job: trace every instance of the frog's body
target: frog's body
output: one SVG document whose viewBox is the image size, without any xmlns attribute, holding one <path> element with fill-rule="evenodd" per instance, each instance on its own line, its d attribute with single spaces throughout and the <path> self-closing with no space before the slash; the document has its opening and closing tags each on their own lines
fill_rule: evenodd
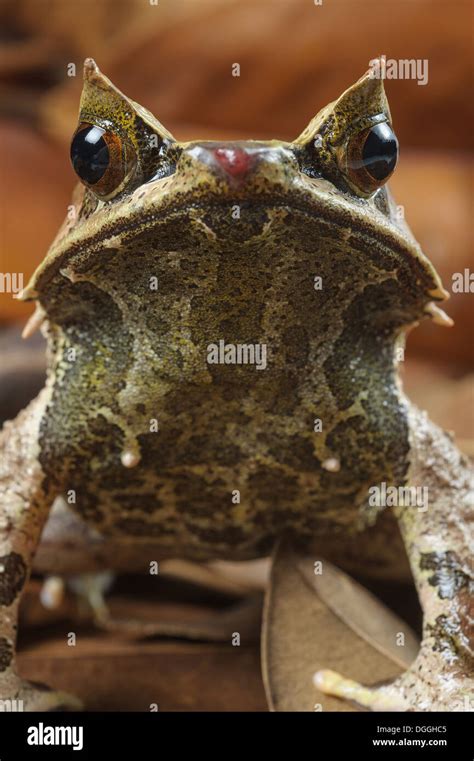
<svg viewBox="0 0 474 761">
<path fill-rule="evenodd" d="M 394 380 L 394 343 L 402 325 L 419 317 L 427 300 L 419 294 L 404 296 L 398 278 L 423 278 L 427 289 L 434 284 L 421 265 L 411 273 L 368 229 L 352 230 L 353 245 L 347 246 L 347 226 L 328 222 L 315 203 L 311 209 L 311 191 L 301 182 L 301 207 L 306 200 L 306 210 L 285 206 L 286 187 L 279 204 L 256 211 L 234 192 L 214 209 L 185 208 L 128 237 L 127 232 L 111 247 L 95 249 L 93 262 L 82 250 L 66 262 L 76 274 L 73 282 L 59 273 L 43 287 L 41 301 L 51 321 L 48 333 L 53 343 L 52 370 L 56 379 L 40 433 L 41 463 L 48 478 L 75 491 L 74 509 L 101 531 L 139 539 L 154 537 L 165 546 L 203 558 L 215 555 L 244 556 L 268 550 L 275 534 L 287 527 L 312 538 L 323 529 L 346 530 L 359 526 L 369 484 L 403 482 L 407 466 L 408 436 L 405 410 Z M 209 364 L 214 344 L 225 343 L 266 346 L 266 368 L 252 364 Z M 334 457 L 341 463 L 336 473 L 326 470 L 322 464 Z M 128 469 L 121 462 L 127 451 L 139 462 Z M 240 204 L 241 220 L 228 220 L 233 206 Z M 314 276 L 322 277 L 323 289 L 314 289 Z M 361 252 L 369 239 L 372 246 L 369 257 Z M 155 277 L 159 290 L 149 291 Z M 204 177 L 197 175 L 197 192 Z M 180 250 L 172 250 L 178 237 Z"/>
<path fill-rule="evenodd" d="M 440 284 L 404 225 L 398 222 L 384 187 L 368 200 L 339 192 L 327 179 L 312 177 L 300 170 L 309 157 L 316 127 L 298 144 L 249 142 L 225 147 L 250 165 L 234 175 L 215 158 L 222 145 L 212 143 L 170 144 L 172 173 L 147 184 L 85 217 L 80 199 L 75 207 L 78 220 L 53 248 L 31 285 L 48 317 L 53 382 L 47 414 L 40 425 L 40 461 L 48 479 L 77 493 L 72 507 L 102 532 L 156 540 L 174 551 L 201 557 L 246 557 L 270 549 L 273 537 L 285 527 L 311 538 L 324 531 L 355 529 L 370 514 L 366 502 L 368 485 L 404 481 L 409 446 L 406 412 L 395 382 L 394 344 L 403 327 L 419 318 Z M 211 363 L 213 346 L 220 343 L 264 347 L 266 365 Z M 368 118 L 388 113 L 380 79 L 366 82 Z M 93 92 L 104 82 L 92 68 L 83 99 L 81 122 L 89 122 L 96 105 Z M 335 473 L 322 467 L 329 459 L 341 464 Z M 121 463 L 127 452 L 135 466 L 128 469 Z M 85 192 L 89 212 L 94 200 Z"/>
<path fill-rule="evenodd" d="M 378 509 L 367 498 L 371 485 L 406 483 L 412 457 L 410 413 L 396 378 L 396 352 L 407 329 L 445 296 L 438 278 L 390 200 L 380 162 L 374 176 L 364 172 L 359 135 L 390 128 L 390 116 L 381 80 L 366 76 L 317 117 L 295 142 L 177 143 L 152 116 L 117 91 L 92 62 L 87 62 L 75 164 L 88 187 L 77 190 L 72 213 L 23 296 L 37 301 L 49 343 L 49 382 L 29 414 L 35 454 L 31 472 L 44 501 L 63 493 L 71 509 L 103 538 L 159 548 L 165 553 L 201 559 L 254 557 L 268 552 L 277 536 L 286 533 L 312 543 L 323 535 L 341 536 L 374 522 Z M 105 152 L 121 166 L 104 184 L 96 167 L 84 167 L 84 134 L 90 135 L 91 124 L 120 137 Z"/>
</svg>

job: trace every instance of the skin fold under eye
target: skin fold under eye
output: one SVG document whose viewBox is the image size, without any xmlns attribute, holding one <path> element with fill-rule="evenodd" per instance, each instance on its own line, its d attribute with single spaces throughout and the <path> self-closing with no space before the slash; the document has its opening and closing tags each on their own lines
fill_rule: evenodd
<svg viewBox="0 0 474 761">
<path fill-rule="evenodd" d="M 133 149 L 128 142 L 115 133 L 89 123 L 82 123 L 75 132 L 72 140 L 70 154 L 73 167 L 81 182 L 92 190 L 97 195 L 102 198 L 109 198 L 122 190 L 136 166 L 136 157 Z"/>
</svg>

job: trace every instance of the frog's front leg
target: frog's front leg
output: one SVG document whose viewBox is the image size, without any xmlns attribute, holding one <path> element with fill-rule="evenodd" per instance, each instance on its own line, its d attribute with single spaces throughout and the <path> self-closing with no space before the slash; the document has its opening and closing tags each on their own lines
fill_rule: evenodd
<svg viewBox="0 0 474 761">
<path fill-rule="evenodd" d="M 52 710 L 62 708 L 80 708 L 80 702 L 65 693 L 52 691 L 40 685 L 34 685 L 23 680 L 18 676 L 15 665 L 15 657 L 18 611 L 21 595 L 29 575 L 33 558 L 53 497 L 45 488 L 44 475 L 38 460 L 40 423 L 47 403 L 48 392 L 46 388 L 15 420 L 6 423 L 0 435 L 0 701 L 12 701 L 25 710 Z"/>
<path fill-rule="evenodd" d="M 425 414 L 411 407 L 409 415 L 411 434 L 411 461 L 408 485 L 426 491 L 417 493 L 427 498 L 418 500 L 419 507 L 398 505 L 396 511 L 423 611 L 423 637 L 419 653 L 412 666 L 393 683 L 378 687 L 366 687 L 331 671 L 320 671 L 315 674 L 314 682 L 321 691 L 354 701 L 373 710 L 416 711 L 474 711 L 474 586 L 472 525 L 474 500 L 474 483 L 472 465 L 456 448 L 447 434 L 429 421 Z"/>
</svg>

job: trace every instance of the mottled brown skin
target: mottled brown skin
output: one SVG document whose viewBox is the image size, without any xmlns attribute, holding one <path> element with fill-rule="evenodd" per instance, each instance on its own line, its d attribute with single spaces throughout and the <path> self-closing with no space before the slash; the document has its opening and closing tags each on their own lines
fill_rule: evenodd
<svg viewBox="0 0 474 761">
<path fill-rule="evenodd" d="M 395 351 L 408 327 L 421 318 L 431 302 L 445 298 L 439 279 L 403 221 L 399 220 L 386 187 L 363 194 L 344 170 L 344 152 L 350 138 L 377 121 L 391 121 L 382 81 L 366 76 L 320 113 L 295 142 L 250 142 L 220 146 L 248 152 L 251 168 L 244 177 L 227 172 L 215 158 L 215 142 L 178 143 L 149 113 L 125 97 L 88 60 L 79 121 L 112 129 L 130 144 L 137 166 L 119 192 L 100 201 L 92 190 L 79 186 L 74 197 L 74 209 L 22 297 L 37 300 L 49 346 L 49 374 L 44 392 L 4 431 L 2 445 L 7 452 L 1 476 L 0 547 L 8 572 L 0 592 L 0 697 L 31 688 L 19 684 L 12 665 L 15 609 L 52 501 L 59 495 L 74 495 L 68 507 L 100 543 L 156 549 L 159 554 L 201 559 L 246 559 L 266 554 L 283 532 L 311 549 L 326 535 L 333 542 L 374 523 L 379 509 L 368 506 L 368 487 L 381 482 L 396 485 L 410 482 L 413 463 L 413 414 L 396 378 Z M 436 596 L 436 570 L 454 567 L 466 575 L 467 548 L 448 538 L 444 554 L 438 546 L 416 561 L 415 577 Z M 222 339 L 234 343 L 260 343 L 268 346 L 267 368 L 207 363 L 207 346 Z M 458 581 L 443 586 L 442 600 L 456 606 L 466 587 Z M 402 532 L 409 548 L 411 519 L 399 510 Z M 465 664 L 464 643 L 451 645 L 452 658 Z M 394 707 L 410 708 L 410 695 L 404 695 Z M 451 667 L 441 651 L 437 671 Z M 340 469 L 327 470 L 326 462 L 337 459 Z M 323 432 L 313 431 L 316 418 L 322 419 Z M 314 276 L 322 277 L 322 289 L 314 289 Z M 150 421 L 158 420 L 159 431 L 150 431 Z M 151 278 L 159 278 L 157 291 L 150 288 Z M 234 504 L 233 491 L 240 490 L 240 502 Z M 466 684 L 464 664 L 458 681 Z M 435 694 L 425 710 L 437 705 Z M 64 703 L 52 693 L 47 700 Z"/>
</svg>

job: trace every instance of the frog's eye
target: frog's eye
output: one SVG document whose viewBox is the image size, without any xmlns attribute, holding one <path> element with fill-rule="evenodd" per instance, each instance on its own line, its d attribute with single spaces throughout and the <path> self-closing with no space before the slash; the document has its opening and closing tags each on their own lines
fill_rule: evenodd
<svg viewBox="0 0 474 761">
<path fill-rule="evenodd" d="M 394 171 L 398 157 L 398 141 L 389 123 L 383 122 L 366 129 L 351 137 L 347 145 L 342 168 L 352 185 L 356 186 L 363 194 L 370 194 L 383 185 Z"/>
<path fill-rule="evenodd" d="M 116 133 L 88 123 L 81 123 L 75 133 L 72 140 L 70 154 L 73 167 L 76 173 L 82 182 L 101 198 L 111 197 L 122 189 L 132 173 L 136 165 L 136 156 L 133 148 Z"/>
</svg>

